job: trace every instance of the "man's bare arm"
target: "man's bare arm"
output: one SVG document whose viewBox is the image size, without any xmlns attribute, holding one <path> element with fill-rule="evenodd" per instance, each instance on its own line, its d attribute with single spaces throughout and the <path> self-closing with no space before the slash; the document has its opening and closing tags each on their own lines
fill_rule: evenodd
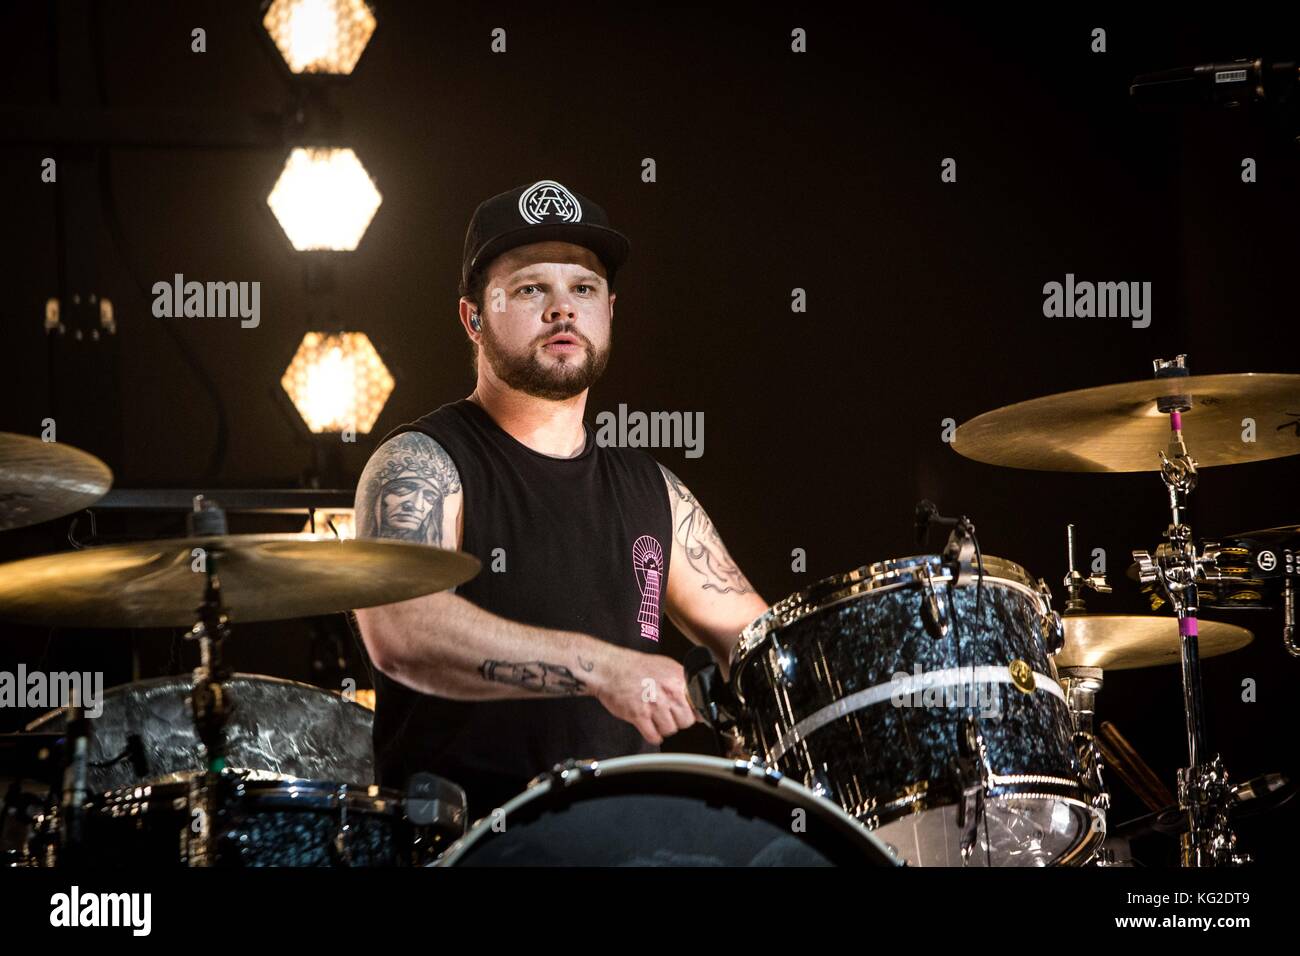
<svg viewBox="0 0 1300 956">
<path fill-rule="evenodd" d="M 454 699 L 481 700 L 551 696 L 593 696 L 614 716 L 635 725 L 645 739 L 656 744 L 695 720 L 686 696 L 681 665 L 669 658 L 630 650 L 582 633 L 530 626 L 498 616 L 449 591 L 380 607 L 356 610 L 363 638 L 374 665 L 391 678 L 415 690 Z M 454 461 L 430 436 L 409 431 L 384 443 L 371 457 L 358 485 L 354 511 L 359 536 L 397 539 L 456 550 L 462 542 L 463 491 Z M 649 680 L 656 693 L 644 692 Z"/>
<path fill-rule="evenodd" d="M 379 669 L 417 690 L 462 699 L 494 699 L 545 694 L 569 696 L 595 692 L 597 659 L 605 656 L 598 640 L 585 635 L 526 626 L 494 615 L 448 591 L 382 607 L 358 610 L 357 615 L 368 650 Z M 460 545 L 463 494 L 456 465 L 440 445 L 422 432 L 406 432 L 386 442 L 373 454 L 358 484 L 355 507 L 358 536 L 392 539 L 455 549 Z"/>
<path fill-rule="evenodd" d="M 691 640 L 710 648 L 726 673 L 730 653 L 740 632 L 769 606 L 757 593 L 730 555 L 700 502 L 674 473 L 660 464 L 668 489 L 673 518 L 673 540 L 667 592 L 667 609 L 670 619 Z"/>
</svg>

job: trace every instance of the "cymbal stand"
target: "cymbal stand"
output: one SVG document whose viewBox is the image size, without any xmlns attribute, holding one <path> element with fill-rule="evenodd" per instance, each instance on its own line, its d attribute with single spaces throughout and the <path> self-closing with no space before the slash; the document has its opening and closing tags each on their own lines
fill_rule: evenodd
<svg viewBox="0 0 1300 956">
<path fill-rule="evenodd" d="M 205 772 L 192 779 L 190 787 L 191 831 L 196 837 L 189 840 L 188 864 L 193 867 L 213 866 L 216 862 L 217 815 L 219 808 L 221 775 L 226 766 L 225 729 L 230 711 L 223 684 L 227 674 L 221 662 L 221 646 L 230 629 L 223 601 L 218 571 L 219 553 L 204 549 L 197 572 L 205 575 L 204 597 L 196 610 L 197 621 L 185 637 L 198 641 L 201 661 L 195 670 L 190 702 L 196 733 L 205 750 Z M 226 534 L 225 514 L 213 503 L 196 495 L 190 521 L 192 534 Z"/>
<path fill-rule="evenodd" d="M 1250 862 L 1249 855 L 1236 850 L 1236 838 L 1227 819 L 1233 794 L 1220 755 L 1207 756 L 1197 625 L 1200 581 L 1213 580 L 1217 573 L 1212 555 L 1198 554 L 1190 528 L 1183 520 L 1189 497 L 1197 482 L 1197 464 L 1186 448 L 1182 432 L 1182 414 L 1192 409 L 1190 396 L 1176 393 L 1176 379 L 1188 376 L 1184 354 L 1170 360 L 1154 361 L 1155 377 L 1171 380 L 1171 394 L 1157 400 L 1158 411 L 1169 414 L 1171 432 L 1169 454 L 1161 451 L 1161 476 L 1167 490 L 1172 520 L 1155 552 L 1133 551 L 1142 583 L 1158 583 L 1177 613 L 1189 766 L 1178 771 L 1178 797 L 1180 809 L 1187 815 L 1188 827 L 1181 840 L 1181 862 L 1184 867 L 1232 866 Z"/>
</svg>

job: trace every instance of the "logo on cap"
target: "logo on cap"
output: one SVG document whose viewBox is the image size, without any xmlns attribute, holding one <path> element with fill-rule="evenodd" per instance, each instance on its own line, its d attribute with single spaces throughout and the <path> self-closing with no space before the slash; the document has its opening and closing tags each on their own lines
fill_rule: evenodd
<svg viewBox="0 0 1300 956">
<path fill-rule="evenodd" d="M 530 224 L 537 224 L 549 220 L 575 223 L 581 221 L 582 211 L 580 204 L 571 192 L 559 183 L 552 181 L 539 181 L 526 189 L 520 197 L 518 207 L 521 217 Z"/>
</svg>

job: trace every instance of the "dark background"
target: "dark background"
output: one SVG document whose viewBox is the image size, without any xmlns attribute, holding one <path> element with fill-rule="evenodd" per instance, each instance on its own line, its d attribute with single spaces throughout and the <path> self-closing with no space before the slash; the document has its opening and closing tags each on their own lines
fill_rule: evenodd
<svg viewBox="0 0 1300 956">
<path fill-rule="evenodd" d="M 1114 595 L 1090 598 L 1093 611 L 1142 612 L 1145 598 L 1122 575 L 1132 548 L 1154 548 L 1169 518 L 1157 476 L 1044 474 L 995 468 L 960 458 L 940 440 L 941 423 L 1048 393 L 1149 377 L 1151 359 L 1187 352 L 1193 373 L 1297 372 L 1295 292 L 1300 120 L 1262 110 L 1137 112 L 1126 92 L 1135 73 L 1239 56 L 1298 56 L 1296 24 L 1250 14 L 1132 13 L 1096 6 L 1025 19 L 931 10 L 835 12 L 607 5 L 451 6 L 411 2 L 376 5 L 379 26 L 353 77 L 327 94 L 384 201 L 356 253 L 329 257 L 333 289 L 308 292 L 304 265 L 264 206 L 289 147 L 51 146 L 30 130 L 66 127 L 75 104 L 130 112 L 174 140 L 177 114 L 197 119 L 289 109 L 298 93 L 260 32 L 255 2 L 113 2 L 88 19 L 88 3 L 8 3 L 0 17 L 8 53 L 0 62 L 5 131 L 0 156 L 4 278 L 2 429 L 34 435 L 54 416 L 60 439 L 103 457 L 120 487 L 296 487 L 314 454 L 276 392 L 302 332 L 323 324 L 368 332 L 398 381 L 374 432 L 348 447 L 327 484 L 351 487 L 379 435 L 473 388 L 455 296 L 464 226 L 479 200 L 519 184 L 552 177 L 599 201 L 634 244 L 619 280 L 614 357 L 588 408 L 704 412 L 705 456 L 657 453 L 700 497 L 756 588 L 771 602 L 824 576 L 912 552 L 912 507 L 921 496 L 976 519 L 983 548 L 1048 578 L 1061 607 L 1066 522 L 1078 524 L 1081 550 L 1106 549 Z M 1203 667 L 1212 738 L 1236 780 L 1297 767 L 1294 710 L 1300 667 L 1280 646 L 1280 612 L 1204 612 L 1254 629 L 1255 643 Z M 6 627 L 0 667 L 106 669 L 109 684 L 193 666 L 192 650 L 168 632 L 84 633 Z M 346 673 L 368 686 L 364 661 L 339 619 L 240 627 L 227 651 L 236 668 L 336 686 Z M 1205 537 L 1298 522 L 1296 458 L 1205 470 L 1193 501 L 1192 527 Z M 1113 720 L 1168 783 L 1186 758 L 1177 667 L 1108 673 L 1098 717 Z M 236 319 L 154 319 L 148 287 L 178 271 L 189 279 L 262 282 L 261 327 L 243 330 Z M 1044 319 L 1041 286 L 1070 272 L 1080 279 L 1153 282 L 1153 324 L 1141 330 L 1122 319 Z M 70 254 L 116 307 L 118 335 L 96 345 L 46 339 L 41 318 Z M 1271 864 L 1300 849 L 1300 812 L 1292 805 L 1239 826 L 1246 847 Z M 0 558 L 67 549 L 68 519 L 0 536 Z M 101 541 L 180 532 L 176 516 L 102 514 Z M 1112 775 L 1113 823 L 1141 809 Z M 234 530 L 296 530 L 299 521 L 233 518 Z M 59 156 L 59 185 L 40 182 L 41 158 Z M 693 729 L 671 745 L 708 751 L 709 737 Z M 790 53 L 790 29 L 807 29 L 809 53 Z M 941 158 L 957 158 L 958 183 L 940 183 Z M 507 29 L 508 53 L 489 53 L 489 32 Z M 1107 29 L 1107 53 L 1090 53 L 1092 27 Z M 193 27 L 207 29 L 207 53 L 189 52 Z M 1244 156 L 1258 160 L 1258 183 L 1240 181 Z M 791 572 L 791 549 L 807 549 L 808 572 Z M 789 311 L 794 287 L 807 290 L 808 312 Z M 7 711 L 0 730 L 15 729 L 34 714 Z M 644 157 L 657 161 L 657 183 L 640 181 Z M 1241 701 L 1243 679 L 1257 681 L 1257 703 Z"/>
</svg>

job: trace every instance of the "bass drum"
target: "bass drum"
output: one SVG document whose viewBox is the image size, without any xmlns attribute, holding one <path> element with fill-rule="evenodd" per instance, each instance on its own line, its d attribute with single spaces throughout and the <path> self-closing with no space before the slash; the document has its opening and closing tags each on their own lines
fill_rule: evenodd
<svg viewBox="0 0 1300 956">
<path fill-rule="evenodd" d="M 645 754 L 598 761 L 570 762 L 534 779 L 526 790 L 477 823 L 436 862 L 440 866 L 894 866 L 900 863 L 872 834 L 837 807 L 761 764 L 688 754 Z"/>
</svg>

